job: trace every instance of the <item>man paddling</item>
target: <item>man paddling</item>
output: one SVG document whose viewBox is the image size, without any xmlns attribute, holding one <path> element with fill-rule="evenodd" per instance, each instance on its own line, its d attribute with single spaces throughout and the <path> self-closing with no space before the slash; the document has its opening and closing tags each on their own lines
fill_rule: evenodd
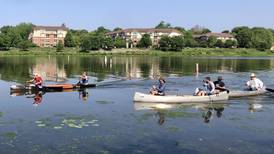
<svg viewBox="0 0 274 154">
<path fill-rule="evenodd" d="M 78 84 L 87 85 L 88 83 L 88 77 L 86 72 L 83 72 L 82 77 L 81 75 L 80 80 Z"/>
<path fill-rule="evenodd" d="M 246 85 L 248 89 L 248 90 L 252 91 L 261 90 L 265 87 L 264 86 L 263 82 L 259 79 L 257 78 L 255 73 L 251 73 L 250 78 L 250 79 L 246 84 Z"/>
<path fill-rule="evenodd" d="M 41 76 L 41 74 L 40 76 L 37 72 L 36 74 L 35 72 L 34 77 L 31 81 L 28 81 L 32 83 L 36 86 L 34 87 L 40 90 L 42 89 L 43 80 Z"/>
<path fill-rule="evenodd" d="M 214 83 L 216 91 L 217 92 L 227 91 L 227 89 L 225 87 L 225 82 L 224 84 L 222 76 L 219 76 L 216 82 L 215 80 Z"/>
<path fill-rule="evenodd" d="M 210 77 L 205 77 L 205 79 L 203 80 L 205 89 L 201 89 L 197 88 L 195 91 L 195 94 L 194 95 L 198 96 L 213 95 L 215 94 L 215 86 L 213 82 L 212 82 Z"/>
</svg>

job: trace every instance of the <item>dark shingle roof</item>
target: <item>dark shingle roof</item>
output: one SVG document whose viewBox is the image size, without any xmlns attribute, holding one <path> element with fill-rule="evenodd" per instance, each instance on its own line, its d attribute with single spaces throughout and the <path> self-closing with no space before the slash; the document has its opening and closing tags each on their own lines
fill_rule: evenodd
<svg viewBox="0 0 274 154">
<path fill-rule="evenodd" d="M 167 33 L 175 32 L 177 33 L 181 33 L 181 32 L 175 29 L 162 29 L 146 28 L 128 28 L 130 29 L 126 29 L 112 32 L 107 33 L 107 35 L 110 35 L 118 33 L 130 33 L 134 32 L 147 33 L 160 33 L 158 32 Z"/>
<path fill-rule="evenodd" d="M 34 26 L 34 30 L 42 30 L 43 29 L 49 31 L 66 30 L 64 31 L 70 30 L 65 26 Z"/>
</svg>

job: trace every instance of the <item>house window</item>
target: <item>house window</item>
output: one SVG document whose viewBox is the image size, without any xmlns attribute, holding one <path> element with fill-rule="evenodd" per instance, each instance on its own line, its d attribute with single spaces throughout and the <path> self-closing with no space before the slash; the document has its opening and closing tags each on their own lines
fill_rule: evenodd
<svg viewBox="0 0 274 154">
<path fill-rule="evenodd" d="M 50 35 L 48 34 L 46 34 L 46 38 L 49 38 Z"/>
</svg>

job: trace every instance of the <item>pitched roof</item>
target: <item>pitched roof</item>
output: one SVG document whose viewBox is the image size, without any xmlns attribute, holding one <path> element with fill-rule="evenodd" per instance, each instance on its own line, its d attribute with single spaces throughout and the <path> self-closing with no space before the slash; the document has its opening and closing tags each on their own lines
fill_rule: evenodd
<svg viewBox="0 0 274 154">
<path fill-rule="evenodd" d="M 68 31 L 66 30 L 70 30 L 64 25 L 60 26 L 34 26 L 34 30 L 41 30 L 52 31 L 63 30 Z"/>
<path fill-rule="evenodd" d="M 222 37 L 227 37 L 225 38 L 229 37 L 227 38 L 233 38 L 234 36 L 232 34 L 228 33 L 207 33 L 203 35 L 202 36 L 206 35 L 205 36 L 211 37 L 209 36 Z"/>
<path fill-rule="evenodd" d="M 117 31 L 110 32 L 106 34 L 109 35 L 110 35 L 118 33 L 130 33 L 134 32 L 147 33 L 161 33 L 159 32 L 166 33 L 173 33 L 171 32 L 181 33 L 181 32 L 175 29 L 162 29 L 146 28 L 128 28 L 130 29 L 126 29 Z"/>
</svg>

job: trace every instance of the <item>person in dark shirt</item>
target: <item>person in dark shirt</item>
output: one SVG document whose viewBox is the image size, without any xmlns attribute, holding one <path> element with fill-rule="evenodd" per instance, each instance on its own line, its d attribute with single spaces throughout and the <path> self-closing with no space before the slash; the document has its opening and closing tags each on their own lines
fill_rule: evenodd
<svg viewBox="0 0 274 154">
<path fill-rule="evenodd" d="M 225 87 L 225 82 L 224 84 L 222 76 L 219 76 L 217 80 L 217 81 L 214 82 L 215 88 L 218 92 L 227 91 L 227 89 Z"/>
</svg>

